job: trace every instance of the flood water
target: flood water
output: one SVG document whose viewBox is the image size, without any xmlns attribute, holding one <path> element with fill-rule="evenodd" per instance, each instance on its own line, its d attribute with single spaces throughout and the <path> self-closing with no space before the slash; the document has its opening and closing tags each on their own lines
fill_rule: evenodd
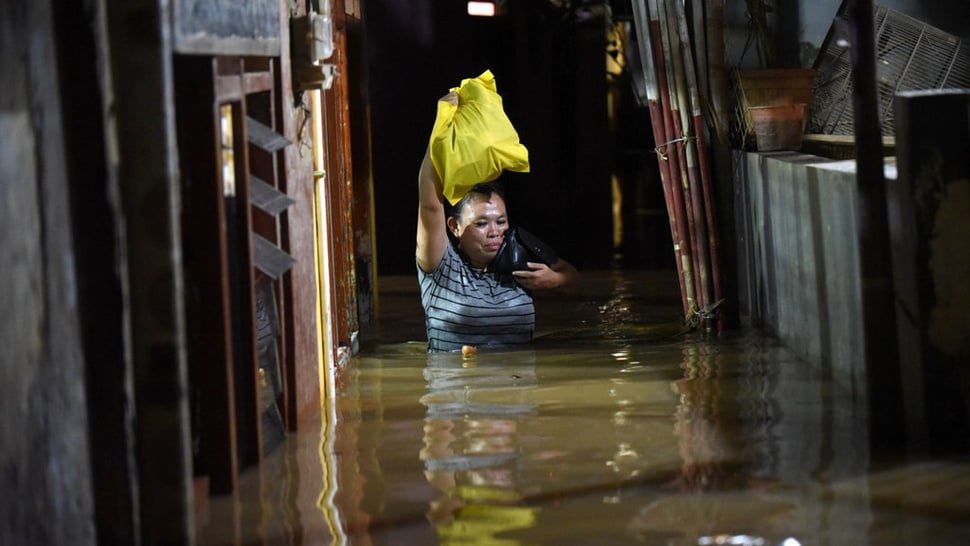
<svg viewBox="0 0 970 546">
<path fill-rule="evenodd" d="M 211 499 L 197 517 L 201 544 L 601 545 L 624 544 L 693 545 L 717 544 L 798 545 L 970 544 L 970 464 L 952 460 L 890 462 L 868 451 L 863 398 L 857 387 L 833 381 L 831 373 L 800 360 L 764 332 L 736 328 L 719 335 L 681 330 L 679 292 L 672 272 L 584 272 L 582 289 L 571 296 L 537 299 L 538 338 L 530 350 L 482 353 L 468 359 L 456 354 L 426 355 L 415 278 L 382 278 L 379 323 L 365 333 L 361 351 L 337 377 L 336 396 L 326 402 L 318 428 L 291 435 L 259 468 L 246 471 L 236 496 Z"/>
</svg>

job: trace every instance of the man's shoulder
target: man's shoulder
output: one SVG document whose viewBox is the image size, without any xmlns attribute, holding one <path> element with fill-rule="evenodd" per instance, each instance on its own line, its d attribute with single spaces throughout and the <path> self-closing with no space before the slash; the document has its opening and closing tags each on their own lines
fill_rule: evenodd
<svg viewBox="0 0 970 546">
<path fill-rule="evenodd" d="M 439 263 L 429 271 L 424 270 L 416 258 L 416 268 L 419 279 L 431 278 L 443 274 L 447 275 L 452 273 L 456 270 L 466 267 L 466 265 L 452 242 L 449 242 Z"/>
</svg>

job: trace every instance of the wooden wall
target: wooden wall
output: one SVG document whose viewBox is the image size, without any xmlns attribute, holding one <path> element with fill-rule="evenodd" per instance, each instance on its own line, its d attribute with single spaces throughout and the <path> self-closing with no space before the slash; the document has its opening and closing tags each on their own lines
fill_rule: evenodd
<svg viewBox="0 0 970 546">
<path fill-rule="evenodd" d="M 0 99 L 0 219 L 0 301 L 7 315 L 0 323 L 0 464 L 5 469 L 0 478 L 0 513 L 5 514 L 0 526 L 0 544 L 94 544 L 93 503 L 83 359 L 71 231 L 64 128 L 60 112 L 59 86 L 53 28 L 54 18 L 51 2 L 14 0 L 0 5 L 0 66 L 8 80 Z"/>
</svg>

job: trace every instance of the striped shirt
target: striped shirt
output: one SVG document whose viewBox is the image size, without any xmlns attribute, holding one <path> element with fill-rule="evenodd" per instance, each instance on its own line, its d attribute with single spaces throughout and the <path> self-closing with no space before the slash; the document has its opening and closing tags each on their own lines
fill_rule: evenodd
<svg viewBox="0 0 970 546">
<path fill-rule="evenodd" d="M 510 278 L 499 279 L 493 274 L 471 267 L 449 242 L 443 260 L 434 271 L 427 273 L 417 267 L 423 307 L 425 311 L 428 342 L 428 352 L 459 351 L 465 345 L 492 349 L 511 348 L 531 343 L 535 325 L 535 312 L 532 296 Z"/>
</svg>

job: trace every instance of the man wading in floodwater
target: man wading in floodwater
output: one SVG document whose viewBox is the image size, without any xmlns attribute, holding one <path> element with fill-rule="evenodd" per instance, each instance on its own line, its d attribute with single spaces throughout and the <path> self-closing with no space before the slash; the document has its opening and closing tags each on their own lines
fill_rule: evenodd
<svg viewBox="0 0 970 546">
<path fill-rule="evenodd" d="M 535 314 L 532 291 L 564 289 L 574 284 L 578 275 L 574 267 L 561 257 L 551 265 L 529 262 L 527 269 L 500 276 L 489 270 L 509 227 L 505 201 L 497 184 L 487 183 L 475 185 L 455 206 L 450 217 L 445 218 L 442 181 L 432 164 L 430 146 L 419 169 L 419 210 L 417 228 L 416 261 L 426 322 L 429 352 L 513 348 L 531 343 L 535 327 Z M 451 92 L 440 100 L 458 105 L 458 94 Z"/>
</svg>

